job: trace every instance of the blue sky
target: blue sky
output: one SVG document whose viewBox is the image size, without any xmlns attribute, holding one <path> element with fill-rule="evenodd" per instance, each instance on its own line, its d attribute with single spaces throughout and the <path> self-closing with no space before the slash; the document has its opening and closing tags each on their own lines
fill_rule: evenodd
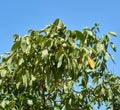
<svg viewBox="0 0 120 110">
<path fill-rule="evenodd" d="M 109 32 L 112 31 L 116 32 L 119 36 L 120 34 L 120 21 L 119 23 L 120 17 L 120 11 L 119 13 L 120 7 L 120 0 L 58 0 L 60 1 L 54 0 L 1 0 L 0 3 L 0 54 L 2 54 L 7 51 L 10 51 L 10 49 L 13 43 L 13 40 L 12 35 L 14 34 L 25 35 L 29 29 L 41 29 L 45 26 L 51 23 L 57 18 L 58 18 L 62 19 L 65 24 L 68 28 L 69 29 L 75 29 L 82 30 L 83 27 L 90 27 L 94 25 L 94 23 L 99 23 L 100 25 L 100 35 L 104 35 Z M 120 49 L 119 51 L 120 45 L 119 46 L 120 41 L 120 37 L 116 37 L 112 37 L 112 41 L 116 44 L 117 48 L 117 52 L 115 53 L 111 50 L 110 49 L 111 52 L 115 57 L 116 64 L 113 64 L 111 60 L 108 64 L 109 69 L 117 75 L 120 75 L 120 66 L 119 68 L 120 62 Z"/>
</svg>

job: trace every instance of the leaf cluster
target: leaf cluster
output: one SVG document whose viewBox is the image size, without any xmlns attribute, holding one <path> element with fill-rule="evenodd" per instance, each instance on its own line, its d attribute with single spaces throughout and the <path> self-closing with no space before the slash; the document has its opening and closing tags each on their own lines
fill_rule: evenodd
<svg viewBox="0 0 120 110">
<path fill-rule="evenodd" d="M 94 109 L 94 105 L 97 103 L 99 108 L 104 102 L 106 104 L 106 108 L 110 108 L 116 110 L 120 107 L 120 78 L 114 75 L 109 73 L 106 63 L 110 57 L 114 63 L 114 57 L 109 53 L 108 49 L 109 45 L 115 52 L 116 48 L 113 42 L 109 41 L 111 36 L 117 36 L 115 32 L 111 32 L 102 37 L 98 37 L 97 34 L 99 28 L 97 24 L 91 28 L 84 28 L 83 31 L 75 30 L 67 30 L 66 26 L 62 22 L 60 19 L 56 19 L 54 23 L 47 26 L 41 30 L 29 30 L 27 35 L 24 36 L 14 35 L 14 43 L 11 49 L 11 53 L 7 57 L 3 57 L 0 66 L 0 109 L 7 110 L 28 110 L 26 109 L 35 110 L 82 110 L 87 110 Z"/>
</svg>

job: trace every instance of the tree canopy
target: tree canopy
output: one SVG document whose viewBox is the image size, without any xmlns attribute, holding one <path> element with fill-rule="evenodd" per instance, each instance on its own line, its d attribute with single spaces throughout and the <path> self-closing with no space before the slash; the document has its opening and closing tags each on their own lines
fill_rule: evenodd
<svg viewBox="0 0 120 110">
<path fill-rule="evenodd" d="M 114 64 L 114 58 L 108 50 L 110 46 L 116 53 L 116 47 L 113 42 L 110 41 L 111 36 L 117 36 L 115 32 L 110 32 L 102 37 L 96 36 L 99 31 L 99 25 L 95 24 L 92 28 L 85 28 L 81 31 L 77 30 L 68 30 L 60 19 L 56 19 L 53 24 L 47 25 L 43 30 L 29 30 L 27 35 L 21 36 L 16 34 L 12 37 L 14 37 L 14 43 L 12 47 L 9 55 L 2 57 L 2 60 L 0 64 L 0 109 L 3 110 L 57 110 L 94 110 L 94 105 L 98 105 L 99 109 L 103 103 L 106 105 L 106 109 L 117 110 L 120 108 L 120 77 L 115 75 L 108 70 L 106 62 L 111 58 Z"/>
</svg>

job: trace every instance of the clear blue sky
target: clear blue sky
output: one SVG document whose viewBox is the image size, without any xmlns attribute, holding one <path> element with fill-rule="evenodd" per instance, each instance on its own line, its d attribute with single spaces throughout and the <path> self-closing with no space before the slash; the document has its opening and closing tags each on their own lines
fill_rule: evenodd
<svg viewBox="0 0 120 110">
<path fill-rule="evenodd" d="M 99 23 L 101 32 L 100 35 L 104 35 L 109 32 L 112 31 L 116 32 L 119 36 L 120 34 L 120 0 L 58 0 L 8 0 L 1 0 L 0 3 L 0 54 L 2 54 L 7 51 L 10 51 L 10 49 L 13 43 L 13 40 L 12 35 L 15 34 L 25 35 L 29 29 L 41 29 L 45 26 L 52 22 L 57 18 L 58 18 L 62 19 L 65 24 L 68 28 L 69 29 L 77 29 L 82 30 L 83 27 L 90 27 L 94 25 L 94 23 Z M 114 37 L 113 36 L 112 41 L 116 44 L 117 48 L 117 52 L 115 54 L 111 49 L 111 52 L 115 57 L 116 64 L 114 64 L 110 61 L 109 60 L 108 66 L 111 71 L 115 74 L 120 76 L 120 44 L 119 46 L 120 41 L 120 37 Z"/>
</svg>

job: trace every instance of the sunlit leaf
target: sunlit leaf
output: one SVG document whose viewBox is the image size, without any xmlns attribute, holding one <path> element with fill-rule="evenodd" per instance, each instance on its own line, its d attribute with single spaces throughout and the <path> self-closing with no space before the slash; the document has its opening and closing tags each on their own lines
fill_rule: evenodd
<svg viewBox="0 0 120 110">
<path fill-rule="evenodd" d="M 1 103 L 1 105 L 4 109 L 6 105 L 6 101 L 3 100 Z"/>
<path fill-rule="evenodd" d="M 4 108 L 11 102 L 8 100 L 4 100 L 1 102 L 1 106 Z"/>
<path fill-rule="evenodd" d="M 22 76 L 23 80 L 23 84 L 26 88 L 27 86 L 27 76 L 25 75 Z"/>
<path fill-rule="evenodd" d="M 88 35 L 93 36 L 93 32 L 89 30 L 86 31 Z"/>
<path fill-rule="evenodd" d="M 42 51 L 42 58 L 45 59 L 48 57 L 48 50 L 46 49 Z"/>
<path fill-rule="evenodd" d="M 63 30 L 67 27 L 63 24 L 62 20 L 58 19 L 59 23 L 58 24 L 58 30 Z"/>
<path fill-rule="evenodd" d="M 108 56 L 110 55 L 106 52 L 104 57 L 106 61 L 108 60 L 110 56 Z"/>
<path fill-rule="evenodd" d="M 1 77 L 5 77 L 7 73 L 7 71 L 5 70 L 1 70 L 0 73 Z"/>
<path fill-rule="evenodd" d="M 36 77 L 32 75 L 31 76 L 31 80 L 34 81 L 36 80 Z"/>
<path fill-rule="evenodd" d="M 59 58 L 58 65 L 57 63 L 57 68 L 61 67 L 64 55 L 63 53 Z"/>
<path fill-rule="evenodd" d="M 19 60 L 19 63 L 17 64 L 21 65 L 24 61 L 23 57 L 22 59 L 21 57 Z"/>
<path fill-rule="evenodd" d="M 21 82 L 19 82 L 16 84 L 16 88 L 19 89 Z"/>
<path fill-rule="evenodd" d="M 27 45 L 25 39 L 25 38 L 21 40 L 21 45 L 20 43 L 22 51 L 25 52 L 26 52 Z"/>
<path fill-rule="evenodd" d="M 29 106 L 33 105 L 33 101 L 31 100 L 27 100 L 28 105 L 31 105 Z"/>
<path fill-rule="evenodd" d="M 118 35 L 114 32 L 110 32 L 108 33 L 114 36 L 116 36 Z"/>
<path fill-rule="evenodd" d="M 112 92 L 111 88 L 108 89 L 109 98 L 111 101 L 112 97 Z"/>
</svg>

